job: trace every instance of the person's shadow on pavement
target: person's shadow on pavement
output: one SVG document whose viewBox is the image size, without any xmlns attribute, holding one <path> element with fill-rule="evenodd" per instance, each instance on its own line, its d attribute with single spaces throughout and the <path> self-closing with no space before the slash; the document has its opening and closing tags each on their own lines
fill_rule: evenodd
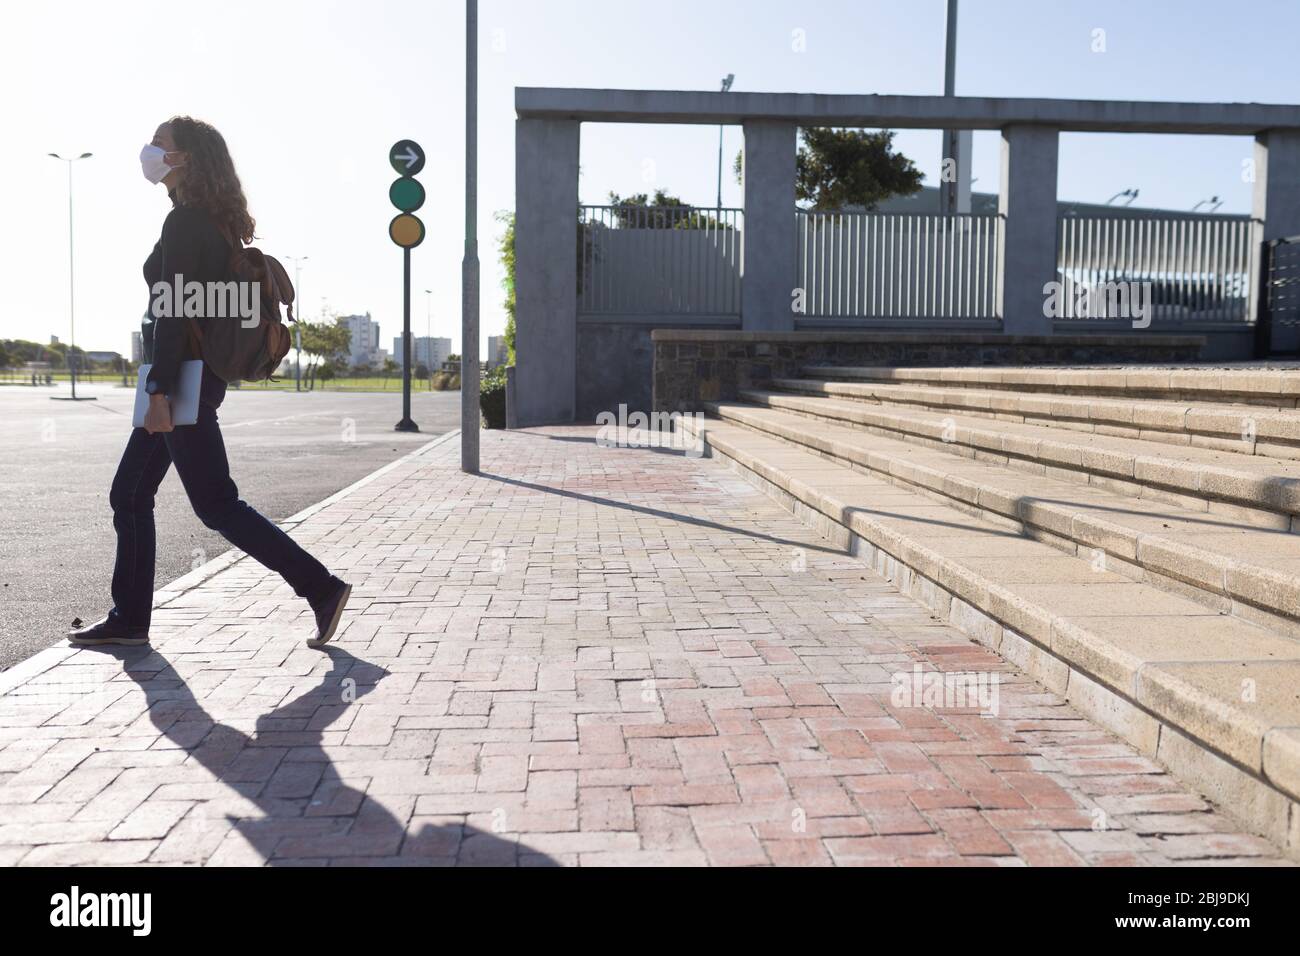
<svg viewBox="0 0 1300 956">
<path fill-rule="evenodd" d="M 113 652 L 146 695 L 149 715 L 156 728 L 230 789 L 255 805 L 261 815 L 225 817 L 266 863 L 453 865 L 516 866 L 522 849 L 533 865 L 558 865 L 556 861 L 508 839 L 465 825 L 425 825 L 414 834 L 383 804 L 343 781 L 323 748 L 323 732 L 359 699 L 372 692 L 388 672 L 335 646 L 324 649 L 333 664 L 317 685 L 258 718 L 252 735 L 212 719 L 164 655 L 155 648 L 143 654 L 122 649 Z M 289 732 L 292 743 L 259 744 L 259 734 Z"/>
</svg>

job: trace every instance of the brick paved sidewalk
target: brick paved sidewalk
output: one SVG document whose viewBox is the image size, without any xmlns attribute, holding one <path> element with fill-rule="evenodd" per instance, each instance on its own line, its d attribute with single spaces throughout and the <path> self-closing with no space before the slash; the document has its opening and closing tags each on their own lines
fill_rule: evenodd
<svg viewBox="0 0 1300 956">
<path fill-rule="evenodd" d="M 286 585 L 249 560 L 219 559 L 197 586 L 168 592 L 155 616 L 154 648 L 103 652 L 51 649 L 19 668 L 0 702 L 0 864 L 475 864 L 1159 864 L 1184 861 L 1277 862 L 1275 848 L 1236 826 L 1149 761 L 826 543 L 719 464 L 655 450 L 598 448 L 592 428 L 483 433 L 483 477 L 460 475 L 456 440 L 425 448 L 299 521 L 293 533 L 356 587 L 338 642 L 327 654 L 305 648 L 311 616 Z M 899 697 L 895 674 L 931 686 L 921 672 L 974 672 L 994 699 L 908 700 Z"/>
</svg>

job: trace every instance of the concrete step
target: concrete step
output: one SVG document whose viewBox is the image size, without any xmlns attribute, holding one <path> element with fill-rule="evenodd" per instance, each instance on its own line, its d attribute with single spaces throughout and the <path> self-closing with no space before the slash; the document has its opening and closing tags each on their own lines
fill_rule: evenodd
<svg viewBox="0 0 1300 956">
<path fill-rule="evenodd" d="M 1044 424 L 1082 432 L 1143 439 L 1294 460 L 1300 459 L 1300 411 L 1255 405 L 1206 403 L 1075 395 L 966 385 L 916 384 L 869 381 L 837 381 L 814 378 L 773 380 L 772 389 L 879 404 L 926 409 L 1010 421 Z"/>
<path fill-rule="evenodd" d="M 1252 829 L 1300 854 L 1300 642 L 1261 626 L 1218 613 L 1190 599 L 1102 570 L 997 524 L 869 474 L 854 470 L 734 421 L 686 419 L 681 427 L 703 439 L 706 449 L 836 543 L 855 554 L 939 616 L 996 651 L 1216 801 Z"/>
<path fill-rule="evenodd" d="M 885 437 L 831 421 L 816 421 L 780 410 L 741 403 L 711 403 L 708 411 L 725 421 L 734 422 L 826 457 L 832 462 L 867 472 L 1087 560 L 1094 565 L 1189 597 L 1210 608 L 1270 626 L 1300 640 L 1300 534 L 1254 527 L 1171 504 L 1139 499 L 1103 488 L 1042 474 L 1029 478 L 1021 471 L 981 459 L 961 457 L 900 438 Z"/>
<path fill-rule="evenodd" d="M 769 391 L 741 390 L 738 396 L 745 401 L 809 416 L 817 420 L 851 425 L 888 437 L 902 436 L 957 455 L 973 456 L 1037 474 L 1046 474 L 1105 487 L 1137 497 L 1149 498 L 1276 530 L 1300 530 L 1300 462 L 1111 435 L 1087 434 L 1030 423 L 1003 421 L 967 415 Z"/>
<path fill-rule="evenodd" d="M 1134 366 L 1071 368 L 1049 367 L 1009 367 L 919 368 L 808 366 L 802 370 L 806 376 L 823 379 L 939 385 L 1067 394 L 1232 404 L 1245 403 L 1282 408 L 1300 408 L 1300 365 L 1281 367 L 1148 367 Z"/>
</svg>

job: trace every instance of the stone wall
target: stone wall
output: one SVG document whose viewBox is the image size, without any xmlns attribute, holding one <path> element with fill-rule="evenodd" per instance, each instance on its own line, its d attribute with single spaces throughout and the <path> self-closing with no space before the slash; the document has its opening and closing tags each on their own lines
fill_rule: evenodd
<svg viewBox="0 0 1300 956">
<path fill-rule="evenodd" d="M 1206 341 L 1202 336 L 1174 335 L 1111 335 L 1033 336 L 935 331 L 927 333 L 869 332 L 763 332 L 657 329 L 653 332 L 653 411 L 690 412 L 698 410 L 699 402 L 735 399 L 739 389 L 764 386 L 772 378 L 795 378 L 806 365 L 849 365 L 889 367 L 1079 365 L 1111 363 L 1155 364 L 1196 362 Z"/>
<path fill-rule="evenodd" d="M 629 411 L 652 411 L 652 389 L 654 358 L 654 347 L 651 336 L 654 326 L 642 323 L 582 321 L 578 323 L 576 335 L 577 355 L 576 407 L 575 420 L 580 423 L 593 423 L 602 411 L 617 412 L 619 404 L 626 404 Z M 672 319 L 665 316 L 662 325 L 669 325 Z"/>
</svg>

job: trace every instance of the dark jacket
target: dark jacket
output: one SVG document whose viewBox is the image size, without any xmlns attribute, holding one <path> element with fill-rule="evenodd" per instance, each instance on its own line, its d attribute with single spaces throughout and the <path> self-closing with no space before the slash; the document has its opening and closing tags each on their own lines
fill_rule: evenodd
<svg viewBox="0 0 1300 956">
<path fill-rule="evenodd" d="M 147 380 L 157 382 L 164 393 L 170 393 L 182 361 L 201 358 L 189 319 L 185 317 L 178 302 L 174 308 L 175 315 L 156 315 L 153 287 L 160 281 L 171 285 L 179 274 L 181 284 L 229 281 L 232 277 L 229 264 L 232 249 L 213 219 L 205 210 L 176 204 L 175 195 L 172 191 L 173 208 L 164 221 L 161 236 L 144 264 L 143 274 L 150 291 L 148 312 L 142 324 L 142 338 L 146 360 L 153 364 Z M 218 383 L 224 395 L 224 384 L 205 364 L 203 372 L 204 398 L 210 398 Z"/>
</svg>

